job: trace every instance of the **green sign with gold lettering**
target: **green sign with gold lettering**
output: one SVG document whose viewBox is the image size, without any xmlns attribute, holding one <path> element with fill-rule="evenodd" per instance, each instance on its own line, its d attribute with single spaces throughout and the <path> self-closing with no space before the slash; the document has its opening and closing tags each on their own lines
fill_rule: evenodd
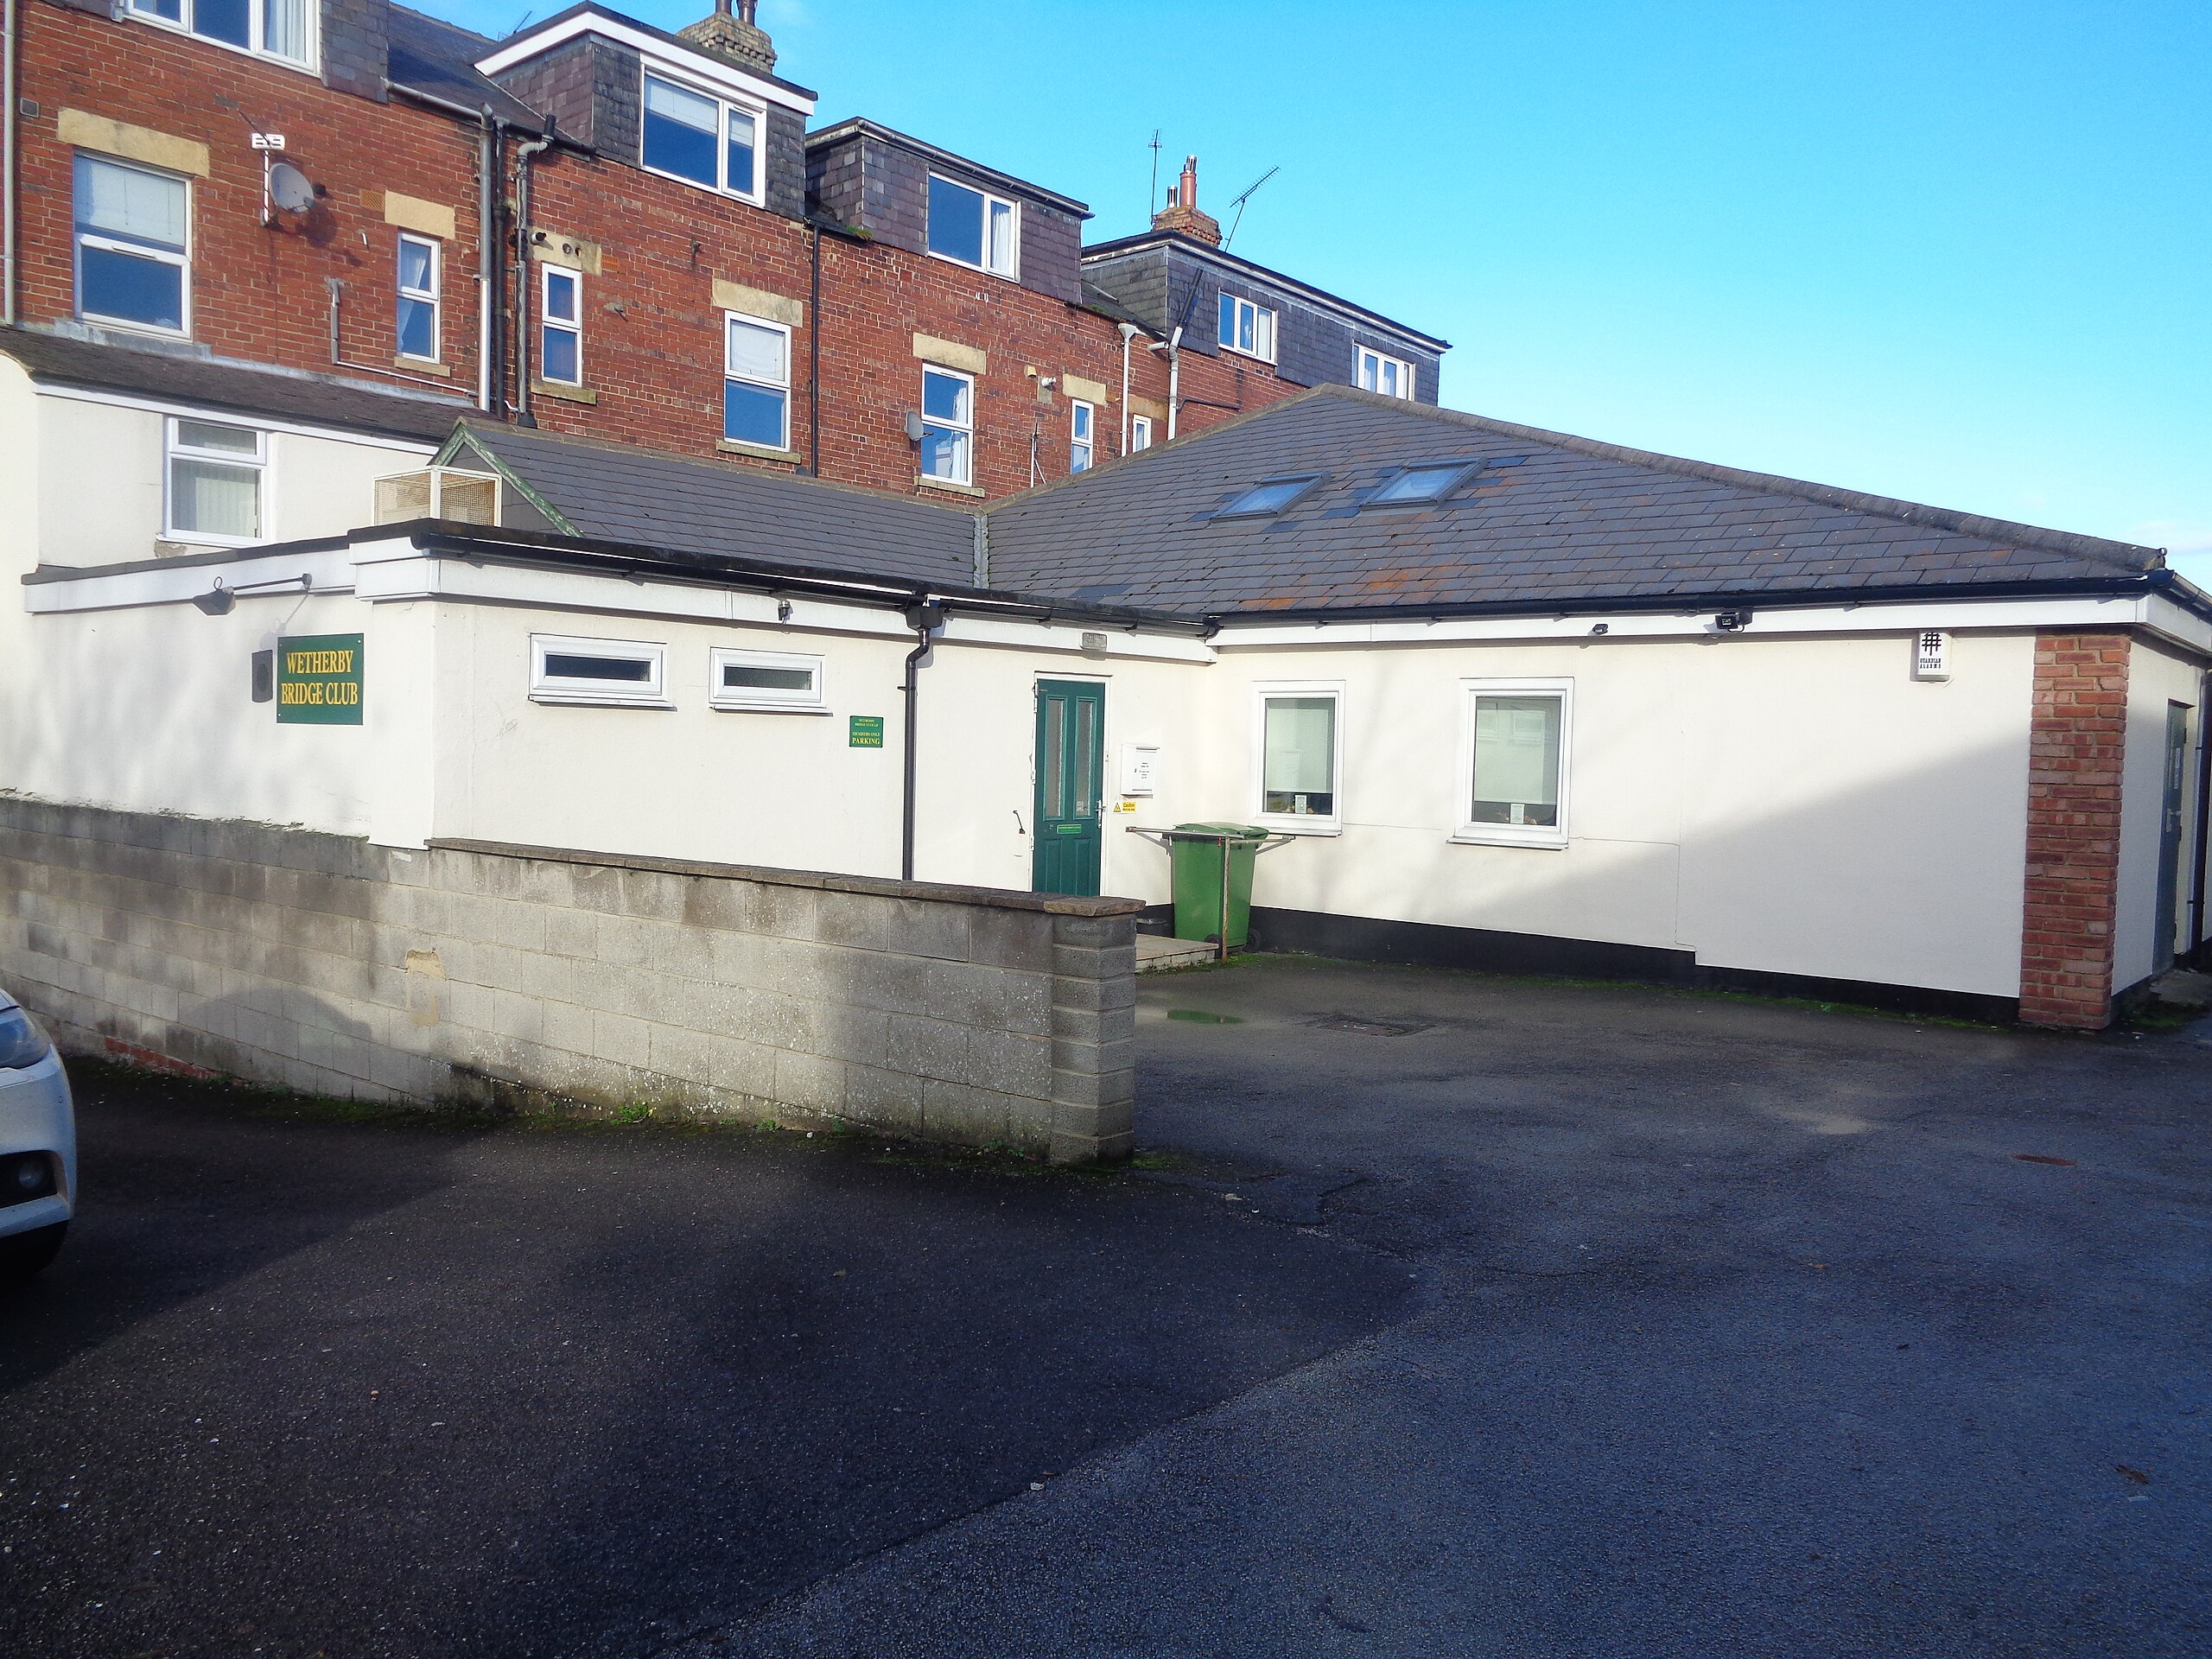
<svg viewBox="0 0 2212 1659">
<path fill-rule="evenodd" d="M 276 720 L 281 723 L 363 724 L 363 635 L 353 633 L 279 639 L 276 654 Z"/>
<path fill-rule="evenodd" d="M 884 720 L 881 716 L 853 715 L 849 718 L 849 747 L 882 748 L 885 743 Z"/>
</svg>

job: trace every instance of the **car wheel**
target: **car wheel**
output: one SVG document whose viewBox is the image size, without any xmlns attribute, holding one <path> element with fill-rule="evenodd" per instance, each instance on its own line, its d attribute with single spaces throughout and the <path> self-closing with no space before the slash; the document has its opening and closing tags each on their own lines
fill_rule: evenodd
<svg viewBox="0 0 2212 1659">
<path fill-rule="evenodd" d="M 49 1265 L 59 1253 L 69 1226 L 64 1222 L 0 1239 L 0 1286 L 11 1286 L 27 1281 Z"/>
</svg>

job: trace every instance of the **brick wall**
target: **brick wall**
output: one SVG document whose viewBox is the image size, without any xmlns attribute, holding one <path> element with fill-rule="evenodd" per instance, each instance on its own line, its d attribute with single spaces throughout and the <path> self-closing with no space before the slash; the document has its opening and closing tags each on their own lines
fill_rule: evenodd
<svg viewBox="0 0 2212 1659">
<path fill-rule="evenodd" d="M 409 855 L 343 837 L 237 823 L 64 807 L 0 796 L 0 980 L 74 1052 L 99 1052 L 325 1094 L 380 1100 L 607 1109 L 643 1103 L 672 1113 L 858 1124 L 948 1143 L 1008 1145 L 1066 1162 L 1124 1158 L 1131 1148 L 1135 900 L 1076 899 L 787 872 L 458 843 Z"/>
<path fill-rule="evenodd" d="M 2116 632 L 2044 633 L 2037 638 L 2033 693 L 2020 1018 L 2028 1024 L 2098 1030 L 2110 1022 L 2130 649 L 2126 635 Z"/>
<path fill-rule="evenodd" d="M 193 340 L 225 357 L 330 372 L 328 277 L 342 283 L 342 355 L 377 369 L 394 369 L 397 228 L 385 219 L 386 188 L 453 208 L 457 235 L 444 249 L 442 361 L 456 393 L 473 391 L 476 374 L 476 144 L 473 130 L 396 100 L 383 104 L 329 90 L 317 78 L 133 21 L 112 22 L 55 4 L 24 7 L 21 91 L 38 112 L 22 118 L 21 315 L 33 324 L 69 321 L 76 311 L 73 266 L 73 152 L 56 130 L 60 111 L 70 108 L 207 146 L 211 174 L 193 182 Z M 255 129 L 284 133 L 287 157 L 320 188 L 312 209 L 262 225 L 263 162 L 248 141 Z"/>
</svg>

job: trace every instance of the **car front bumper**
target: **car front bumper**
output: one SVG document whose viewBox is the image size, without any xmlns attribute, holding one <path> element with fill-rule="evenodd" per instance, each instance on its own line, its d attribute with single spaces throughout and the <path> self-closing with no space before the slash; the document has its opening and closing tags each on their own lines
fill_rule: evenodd
<svg viewBox="0 0 2212 1659">
<path fill-rule="evenodd" d="M 0 1071 L 0 1154 L 42 1152 L 56 1157 L 60 1163 L 58 1192 L 51 1195 L 15 1204 L 0 1204 L 0 1236 L 9 1236 L 71 1219 L 78 1186 L 73 1096 L 59 1052 L 51 1051 L 33 1067 Z"/>
</svg>

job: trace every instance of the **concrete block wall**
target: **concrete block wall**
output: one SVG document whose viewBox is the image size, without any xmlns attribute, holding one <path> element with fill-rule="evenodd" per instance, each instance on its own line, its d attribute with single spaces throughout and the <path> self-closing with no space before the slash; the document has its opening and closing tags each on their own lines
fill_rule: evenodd
<svg viewBox="0 0 2212 1659">
<path fill-rule="evenodd" d="M 337 1096 L 400 1102 L 652 1107 L 675 1113 L 861 1124 L 928 1141 L 1010 1147 L 1069 1163 L 1116 1160 L 1131 1150 L 1135 900 L 1086 899 L 481 843 L 440 843 L 412 854 L 339 836 L 240 823 L 64 806 L 0 795 L 0 984 L 53 1024 L 65 1047 Z"/>
</svg>

